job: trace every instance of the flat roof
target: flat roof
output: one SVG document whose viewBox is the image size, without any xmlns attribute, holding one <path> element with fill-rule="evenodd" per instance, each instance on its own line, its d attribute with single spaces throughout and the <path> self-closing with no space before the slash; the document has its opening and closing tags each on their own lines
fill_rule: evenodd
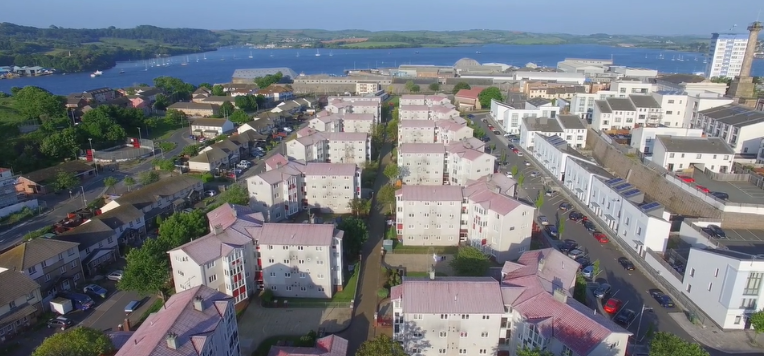
<svg viewBox="0 0 764 356">
<path fill-rule="evenodd" d="M 729 195 L 728 201 L 733 203 L 754 204 L 764 204 L 764 191 L 747 181 L 719 181 L 713 180 L 704 174 L 694 174 L 692 177 L 696 180 L 693 184 L 697 184 L 703 186 L 714 192 L 723 192 Z"/>
<path fill-rule="evenodd" d="M 719 122 L 733 126 L 740 127 L 747 126 L 764 122 L 764 111 L 758 111 L 740 105 L 730 104 L 721 106 L 701 111 L 699 113 L 716 120 Z"/>
<path fill-rule="evenodd" d="M 696 153 L 718 154 L 731 155 L 735 153 L 730 146 L 725 142 L 719 138 L 715 137 L 689 137 L 662 135 L 656 135 L 656 139 L 660 141 L 668 152 Z"/>
</svg>

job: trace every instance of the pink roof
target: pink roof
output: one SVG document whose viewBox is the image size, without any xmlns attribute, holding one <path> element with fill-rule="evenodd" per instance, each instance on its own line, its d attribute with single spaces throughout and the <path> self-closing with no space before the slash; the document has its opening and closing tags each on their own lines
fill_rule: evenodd
<svg viewBox="0 0 764 356">
<path fill-rule="evenodd" d="M 449 113 L 453 112 L 456 115 L 458 115 L 458 111 L 453 108 L 452 106 L 440 105 L 435 105 L 430 109 L 434 112 L 441 113 Z"/>
<path fill-rule="evenodd" d="M 434 128 L 437 124 L 433 121 L 429 120 L 404 120 L 399 122 L 399 128 Z"/>
<path fill-rule="evenodd" d="M 319 132 L 319 131 L 316 130 L 310 127 L 306 127 L 297 131 L 297 138 L 301 138 L 303 137 L 310 136 Z"/>
<path fill-rule="evenodd" d="M 278 153 L 277 153 L 272 156 L 266 159 L 264 163 L 267 171 L 277 169 L 281 167 L 286 165 L 288 162 L 287 158 L 282 155 Z"/>
<path fill-rule="evenodd" d="M 330 335 L 317 340 L 315 347 L 294 347 L 272 346 L 267 356 L 347 356 L 347 351 L 348 341 L 345 339 L 335 335 Z"/>
<path fill-rule="evenodd" d="M 455 97 L 459 98 L 463 98 L 473 100 L 477 100 L 479 95 L 483 90 L 483 88 L 474 88 L 470 89 L 463 89 L 459 90 L 455 96 Z"/>
<path fill-rule="evenodd" d="M 315 246 L 331 246 L 334 237 L 342 238 L 344 232 L 340 230 L 336 230 L 333 224 L 300 224 L 278 223 L 266 223 L 261 227 L 256 227 L 247 230 L 258 244 L 265 245 L 292 245 Z"/>
<path fill-rule="evenodd" d="M 329 133 L 324 133 L 326 138 L 331 141 L 365 141 L 369 138 L 367 133 L 350 132 L 331 132 Z"/>
<path fill-rule="evenodd" d="M 396 192 L 396 196 L 401 196 L 401 200 L 406 201 L 429 201 L 433 202 L 440 201 L 456 201 L 461 202 L 463 198 L 461 187 L 456 185 L 436 186 L 412 185 L 403 185 L 401 189 Z"/>
<path fill-rule="evenodd" d="M 233 302 L 229 296 L 208 287 L 201 285 L 175 294 L 169 298 L 160 310 L 150 315 L 117 352 L 115 356 L 156 356 L 197 355 L 206 342 L 207 336 L 214 332 L 218 327 L 225 327 L 226 312 L 234 313 Z M 177 349 L 170 349 L 164 339 L 171 333 L 176 335 Z M 202 311 L 195 310 L 194 303 L 194 297 L 200 297 L 202 301 Z"/>
<path fill-rule="evenodd" d="M 403 143 L 399 145 L 398 152 L 402 154 L 445 154 L 445 147 L 440 143 Z"/>
<path fill-rule="evenodd" d="M 502 215 L 507 215 L 515 209 L 524 205 L 518 201 L 505 195 L 486 190 L 482 190 L 471 194 L 468 197 L 470 201 L 486 209 Z"/>
<path fill-rule="evenodd" d="M 438 277 L 434 280 L 419 278 L 412 278 L 404 277 L 400 287 L 401 299 L 401 305 L 404 313 L 421 314 L 504 314 L 504 307 L 499 282 L 490 277 Z"/>
<path fill-rule="evenodd" d="M 458 153 L 462 153 L 466 151 L 471 149 L 480 150 L 484 150 L 485 143 L 473 137 L 470 137 L 456 142 L 452 142 L 448 144 L 447 148 L 447 152 L 454 154 Z"/>
<path fill-rule="evenodd" d="M 357 170 L 356 164 L 330 163 L 311 162 L 307 164 L 304 170 L 305 176 L 354 176 Z"/>
<path fill-rule="evenodd" d="M 510 195 L 512 188 L 514 188 L 517 182 L 513 179 L 509 178 L 503 174 L 499 173 L 494 173 L 480 178 L 476 180 L 472 180 L 468 182 L 464 189 L 466 197 L 473 193 L 481 190 L 485 190 L 503 194 L 506 195 Z"/>
<path fill-rule="evenodd" d="M 352 105 L 355 106 L 379 106 L 380 104 L 380 102 L 372 101 L 354 101 Z"/>
<path fill-rule="evenodd" d="M 321 111 L 316 114 L 316 117 L 320 117 L 332 115 L 333 113 L 326 111 Z"/>
<path fill-rule="evenodd" d="M 412 94 L 407 94 L 409 95 L 402 95 L 400 98 L 400 100 L 424 100 L 426 97 L 426 95 L 422 95 L 420 94 L 416 95 Z"/>
<path fill-rule="evenodd" d="M 444 119 L 442 120 L 437 120 L 436 124 L 441 130 L 456 131 L 460 130 L 466 127 L 466 125 L 458 123 L 452 119 Z M 411 122 L 409 121 L 404 121 L 399 123 L 399 125 L 404 123 L 405 122 Z M 428 120 L 427 122 L 432 122 Z"/>
<path fill-rule="evenodd" d="M 429 111 L 430 107 L 426 105 L 401 105 L 399 109 L 399 111 Z"/>
<path fill-rule="evenodd" d="M 475 161 L 482 158 L 486 157 L 486 156 L 491 158 L 489 159 L 495 160 L 495 157 L 484 152 L 472 149 L 469 149 L 462 153 L 461 156 L 463 158 L 470 161 Z"/>
<path fill-rule="evenodd" d="M 328 115 L 315 118 L 322 122 L 327 123 L 338 121 L 342 120 L 342 117 L 339 116 L 335 114 L 336 115 Z"/>
<path fill-rule="evenodd" d="M 353 121 L 373 121 L 374 119 L 374 115 L 372 114 L 349 113 L 345 114 L 344 114 L 343 118 L 344 120 Z"/>
</svg>

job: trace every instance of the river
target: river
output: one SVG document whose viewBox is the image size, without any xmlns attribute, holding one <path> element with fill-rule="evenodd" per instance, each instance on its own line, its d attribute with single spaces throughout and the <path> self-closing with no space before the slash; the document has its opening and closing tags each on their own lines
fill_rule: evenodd
<svg viewBox="0 0 764 356">
<path fill-rule="evenodd" d="M 702 72 L 705 67 L 701 54 L 640 48 L 627 48 L 592 45 L 486 45 L 475 47 L 382 49 L 376 50 L 342 49 L 320 49 L 321 56 L 316 56 L 316 49 L 269 49 L 227 48 L 216 51 L 185 56 L 177 56 L 166 59 L 172 65 L 147 68 L 143 61 L 120 63 L 114 68 L 103 70 L 103 76 L 91 78 L 89 73 L 81 73 L 0 80 L 0 91 L 9 93 L 12 86 L 22 87 L 29 85 L 38 86 L 60 95 L 102 87 L 118 88 L 143 83 L 151 84 L 154 77 L 161 76 L 176 77 L 193 84 L 230 82 L 234 69 L 253 68 L 288 67 L 298 73 L 313 74 L 342 74 L 344 70 L 358 68 L 395 67 L 402 64 L 421 64 L 452 65 L 461 58 L 472 58 L 482 63 L 504 63 L 521 67 L 529 62 L 550 67 L 567 57 L 608 59 L 612 58 L 616 65 L 635 67 L 653 68 L 665 73 L 689 73 Z M 755 60 L 753 74 L 759 76 L 764 75 L 764 60 Z M 684 61 L 670 59 L 682 56 Z M 180 65 L 188 59 L 188 65 Z"/>
</svg>

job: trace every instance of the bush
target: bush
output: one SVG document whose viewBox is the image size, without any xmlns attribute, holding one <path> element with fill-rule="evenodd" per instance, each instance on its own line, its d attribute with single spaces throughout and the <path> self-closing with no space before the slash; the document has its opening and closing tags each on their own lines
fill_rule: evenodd
<svg viewBox="0 0 764 356">
<path fill-rule="evenodd" d="M 215 177 L 210 172 L 206 172 L 201 175 L 201 179 L 203 183 L 208 183 L 214 181 Z"/>
<path fill-rule="evenodd" d="M 389 296 L 389 292 L 388 289 L 384 288 L 380 288 L 377 292 L 377 296 L 380 298 L 384 299 L 388 297 Z"/>
<path fill-rule="evenodd" d="M 274 296 L 272 290 L 268 289 L 264 289 L 261 293 L 260 296 L 261 300 L 268 303 L 272 302 Z"/>
</svg>

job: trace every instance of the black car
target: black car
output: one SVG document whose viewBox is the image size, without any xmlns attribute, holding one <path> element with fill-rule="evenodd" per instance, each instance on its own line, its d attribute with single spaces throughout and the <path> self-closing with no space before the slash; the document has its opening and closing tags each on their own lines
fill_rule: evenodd
<svg viewBox="0 0 764 356">
<path fill-rule="evenodd" d="M 490 137 L 486 136 L 484 136 L 480 139 L 484 142 L 489 142 L 491 140 Z"/>
<path fill-rule="evenodd" d="M 584 268 L 591 265 L 592 264 L 590 259 L 589 258 L 585 256 L 582 256 L 577 258 L 576 257 L 575 261 L 580 264 L 581 268 Z"/>
<path fill-rule="evenodd" d="M 618 324 L 626 327 L 627 326 L 636 318 L 636 312 L 630 309 L 626 309 L 622 310 L 617 314 L 613 320 Z"/>
<path fill-rule="evenodd" d="M 599 299 L 602 299 L 607 298 L 610 294 L 612 288 L 611 285 L 610 285 L 606 283 L 602 283 L 594 292 L 594 296 Z"/>
<path fill-rule="evenodd" d="M 571 240 L 565 240 L 559 247 L 560 251 L 566 254 L 570 251 L 577 248 L 579 246 L 578 245 L 575 241 Z"/>
<path fill-rule="evenodd" d="M 576 222 L 579 222 L 583 220 L 584 216 L 585 215 L 581 213 L 576 211 L 572 211 L 569 215 L 569 220 Z"/>
<path fill-rule="evenodd" d="M 711 224 L 704 228 L 702 228 L 702 231 L 706 233 L 711 237 L 717 238 L 720 239 L 724 239 L 726 238 L 726 234 L 722 228 L 716 225 Z"/>
<path fill-rule="evenodd" d="M 634 264 L 628 259 L 625 257 L 622 257 L 618 258 L 619 265 L 620 263 L 624 269 L 627 270 L 631 271 L 635 270 Z"/>
<path fill-rule="evenodd" d="M 511 149 L 515 149 L 515 146 L 512 144 L 508 144 L 508 149 L 513 150 Z"/>
<path fill-rule="evenodd" d="M 595 224 L 589 221 L 585 221 L 587 222 L 584 222 L 584 226 L 588 231 L 593 233 L 593 232 L 597 231 Z"/>
<path fill-rule="evenodd" d="M 553 237 L 557 237 L 558 235 L 558 231 L 555 225 L 547 225 L 546 228 L 546 230 L 549 235 Z"/>
<path fill-rule="evenodd" d="M 727 193 L 715 191 L 713 191 L 709 193 L 709 194 L 721 200 L 723 200 L 725 201 L 729 199 L 729 195 Z"/>
<path fill-rule="evenodd" d="M 649 293 L 662 307 L 667 308 L 674 308 L 674 304 L 672 299 L 668 296 L 664 294 L 661 290 L 657 289 L 651 289 L 650 288 Z"/>
<path fill-rule="evenodd" d="M 560 204 L 559 207 L 560 210 L 565 211 L 569 210 L 573 207 L 572 206 L 570 203 L 564 202 Z"/>
</svg>

